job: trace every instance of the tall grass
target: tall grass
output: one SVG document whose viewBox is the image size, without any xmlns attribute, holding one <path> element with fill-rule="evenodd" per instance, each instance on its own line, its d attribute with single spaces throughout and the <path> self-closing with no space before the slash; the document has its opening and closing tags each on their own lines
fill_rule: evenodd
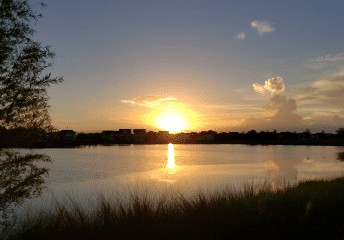
<svg viewBox="0 0 344 240">
<path fill-rule="evenodd" d="M 47 239 L 51 240 L 64 239 L 177 239 L 255 239 L 259 238 L 270 239 L 344 239 L 344 177 L 338 178 L 302 181 L 294 185 L 286 184 L 279 188 L 273 188 L 271 184 L 266 183 L 257 189 L 250 185 L 246 185 L 243 192 L 228 188 L 209 194 L 200 192 L 189 198 L 180 195 L 164 196 L 157 200 L 152 200 L 146 193 L 132 193 L 129 203 L 113 201 L 100 194 L 98 204 L 91 211 L 81 207 L 80 203 L 70 198 L 70 208 L 55 200 L 55 209 L 48 211 L 40 211 L 26 218 L 20 223 L 20 227 L 3 236 L 3 239 Z"/>
</svg>

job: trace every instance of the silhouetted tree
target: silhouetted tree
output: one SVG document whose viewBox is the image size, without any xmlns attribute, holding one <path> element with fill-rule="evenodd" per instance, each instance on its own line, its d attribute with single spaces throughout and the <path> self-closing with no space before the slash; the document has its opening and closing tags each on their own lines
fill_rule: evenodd
<svg viewBox="0 0 344 240">
<path fill-rule="evenodd" d="M 147 139 L 147 142 L 151 144 L 154 144 L 158 142 L 158 140 L 157 133 L 152 131 L 149 131 L 146 135 Z"/>
<path fill-rule="evenodd" d="M 278 134 L 276 130 L 272 131 L 274 132 L 269 132 L 268 135 L 270 137 L 268 137 L 270 141 L 273 141 L 278 139 Z"/>
<path fill-rule="evenodd" d="M 224 132 L 222 132 L 216 135 L 216 142 L 221 143 L 226 143 L 228 140 L 228 134 Z"/>
<path fill-rule="evenodd" d="M 268 132 L 266 132 L 262 131 L 258 133 L 258 136 L 257 136 L 260 141 L 267 141 L 268 139 Z"/>
<path fill-rule="evenodd" d="M 246 133 L 246 135 L 248 139 L 248 140 L 252 141 L 256 141 L 258 136 L 258 133 L 254 130 L 253 129 L 249 131 Z"/>
<path fill-rule="evenodd" d="M 311 133 L 310 129 L 307 128 L 302 134 L 303 134 L 303 138 L 307 139 L 311 138 Z"/>
<path fill-rule="evenodd" d="M 63 78 L 52 78 L 50 73 L 42 75 L 43 71 L 52 66 L 52 63 L 48 60 L 54 58 L 54 53 L 49 50 L 49 47 L 42 47 L 40 43 L 32 41 L 29 37 L 35 32 L 30 28 L 29 23 L 30 19 L 37 20 L 38 15 L 33 12 L 26 1 L 2 0 L 0 7 L 1 16 L 0 23 L 0 43 L 1 47 L 0 64 L 0 121 L 1 126 L 8 128 L 19 127 L 38 127 L 47 129 L 51 128 L 50 119 L 48 112 L 48 98 L 46 90 L 51 84 L 55 84 L 63 81 Z"/>
<path fill-rule="evenodd" d="M 2 0 L 0 3 L 0 126 L 9 129 L 20 127 L 28 128 L 39 127 L 49 130 L 53 130 L 48 112 L 48 99 L 46 88 L 53 84 L 63 82 L 63 78 L 51 78 L 51 74 L 43 74 L 47 68 L 51 67 L 53 62 L 49 61 L 54 57 L 54 53 L 49 50 L 49 47 L 42 47 L 40 43 L 34 41 L 30 38 L 35 31 L 28 25 L 31 20 L 36 21 L 41 15 L 34 13 L 26 0 Z M 12 203 L 18 204 L 23 202 L 25 198 L 29 198 L 40 195 L 42 191 L 44 181 L 42 176 L 48 174 L 48 169 L 44 168 L 39 168 L 32 163 L 36 161 L 51 162 L 50 157 L 40 154 L 29 154 L 22 156 L 19 153 L 2 149 L 3 144 L 0 143 L 0 173 L 1 177 L 0 186 L 0 216 L 6 217 L 6 208 Z"/>
<path fill-rule="evenodd" d="M 340 129 L 336 130 L 337 135 L 339 135 L 344 136 L 344 128 L 338 128 Z"/>
</svg>

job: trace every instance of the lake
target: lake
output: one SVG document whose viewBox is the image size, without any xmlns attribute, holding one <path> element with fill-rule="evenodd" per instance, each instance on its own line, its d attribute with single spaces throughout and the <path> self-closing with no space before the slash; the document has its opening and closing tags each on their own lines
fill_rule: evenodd
<svg viewBox="0 0 344 240">
<path fill-rule="evenodd" d="M 267 180 L 276 185 L 283 180 L 293 182 L 305 179 L 309 179 L 341 175 L 344 171 L 344 162 L 338 160 L 338 153 L 344 151 L 344 147 L 326 146 L 299 146 L 271 145 L 267 146 L 259 145 L 215 145 L 197 144 L 193 145 L 161 144 L 162 145 L 90 146 L 78 148 L 33 149 L 33 153 L 43 153 L 52 157 L 53 164 L 38 164 L 50 168 L 50 176 L 45 178 L 48 189 L 40 198 L 28 200 L 23 206 L 16 210 L 43 206 L 48 207 L 52 205 L 52 194 L 61 202 L 68 194 L 74 198 L 78 199 L 84 204 L 95 204 L 97 193 L 101 192 L 108 196 L 113 196 L 117 199 L 126 199 L 131 191 L 148 191 L 152 197 L 158 197 L 162 194 L 176 194 L 181 193 L 187 196 L 201 190 L 210 192 L 223 189 L 226 185 L 240 190 L 245 184 L 260 183 Z M 23 154 L 31 151 L 24 149 L 18 149 Z"/>
</svg>

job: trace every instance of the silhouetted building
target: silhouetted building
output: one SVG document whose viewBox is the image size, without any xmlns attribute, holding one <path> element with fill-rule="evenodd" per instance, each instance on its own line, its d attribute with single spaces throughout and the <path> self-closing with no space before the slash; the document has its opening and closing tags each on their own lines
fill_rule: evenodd
<svg viewBox="0 0 344 240">
<path fill-rule="evenodd" d="M 142 144 L 147 142 L 146 129 L 134 129 L 133 132 L 134 133 L 133 136 L 134 143 L 138 143 Z"/>
<path fill-rule="evenodd" d="M 115 140 L 115 139 L 119 133 L 118 131 L 113 131 L 109 130 L 111 131 L 107 130 L 109 131 L 103 131 L 101 135 L 101 136 L 104 142 L 105 141 L 111 141 Z"/>
<path fill-rule="evenodd" d="M 119 129 L 119 131 L 118 131 L 120 135 L 131 135 L 131 129 Z"/>
<path fill-rule="evenodd" d="M 46 141 L 48 138 L 47 132 L 43 129 L 42 128 L 38 128 L 36 129 L 38 136 L 38 142 Z"/>
<path fill-rule="evenodd" d="M 74 142 L 76 139 L 76 132 L 72 130 L 61 130 L 60 132 L 59 130 L 58 137 L 59 141 L 64 141 L 62 142 L 67 143 Z"/>
<path fill-rule="evenodd" d="M 60 132 L 49 132 L 47 133 L 48 139 L 48 140 L 54 142 L 58 141 L 59 133 Z"/>
<path fill-rule="evenodd" d="M 186 133 L 182 133 L 184 132 L 176 134 L 177 138 L 178 139 L 182 141 L 188 141 L 190 138 L 190 134 Z"/>
<path fill-rule="evenodd" d="M 146 132 L 146 129 L 135 129 L 133 130 L 134 136 L 145 136 Z"/>
<path fill-rule="evenodd" d="M 159 143 L 160 142 L 164 143 L 170 140 L 169 138 L 170 136 L 169 131 L 159 131 L 157 135 L 157 139 Z"/>
<path fill-rule="evenodd" d="M 133 137 L 131 133 L 131 129 L 119 129 L 117 136 L 121 141 L 128 141 L 132 140 L 132 136 Z"/>
<path fill-rule="evenodd" d="M 203 141 L 213 141 L 215 139 L 216 133 L 216 132 L 209 130 L 208 132 L 204 131 L 200 132 L 198 139 L 198 140 Z"/>
</svg>

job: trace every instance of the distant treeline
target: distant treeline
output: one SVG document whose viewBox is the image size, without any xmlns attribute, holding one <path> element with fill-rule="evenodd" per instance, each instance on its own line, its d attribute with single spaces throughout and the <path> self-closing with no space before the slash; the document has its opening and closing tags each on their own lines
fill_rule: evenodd
<svg viewBox="0 0 344 240">
<path fill-rule="evenodd" d="M 8 130 L 4 128 L 0 128 L 0 141 L 1 147 L 35 148 L 40 147 L 65 147 L 87 145 L 110 144 L 164 144 L 168 143 L 183 144 L 256 144 L 279 145 L 331 145 L 344 146 L 344 128 L 337 129 L 336 134 L 322 132 L 313 134 L 307 129 L 303 132 L 291 132 L 263 131 L 259 132 L 252 130 L 245 132 L 224 132 L 218 133 L 212 130 L 199 132 L 183 133 L 171 134 L 166 131 L 155 132 L 151 131 L 138 134 L 133 134 L 125 132 L 122 134 L 111 134 L 111 131 L 105 131 L 101 133 L 77 133 L 72 130 L 64 130 L 57 132 L 46 132 L 45 130 L 38 128 L 24 129 L 26 128 L 17 128 Z"/>
</svg>

